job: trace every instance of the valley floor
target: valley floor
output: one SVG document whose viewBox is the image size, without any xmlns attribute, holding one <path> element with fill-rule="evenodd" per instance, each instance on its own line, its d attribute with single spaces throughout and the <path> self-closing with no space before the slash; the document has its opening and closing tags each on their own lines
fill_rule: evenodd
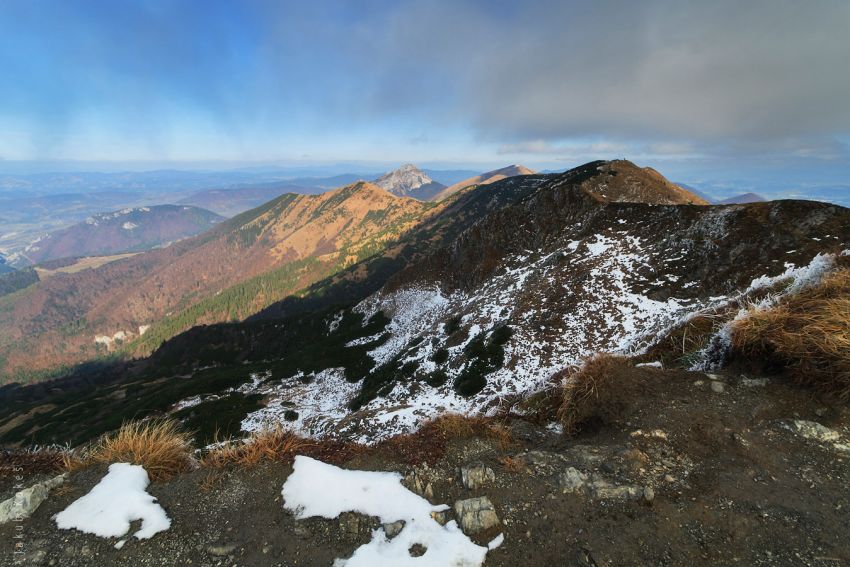
<svg viewBox="0 0 850 567">
<path fill-rule="evenodd" d="M 716 375 L 635 367 L 647 386 L 619 422 L 586 430 L 571 440 L 548 428 L 517 420 L 511 422 L 512 445 L 481 437 L 457 438 L 430 464 L 411 465 L 378 453 L 362 453 L 340 463 L 347 469 L 397 471 L 407 476 L 408 486 L 431 487 L 430 502 L 453 505 L 458 500 L 486 495 L 493 504 L 501 524 L 471 537 L 482 546 L 504 533 L 503 545 L 487 553 L 486 566 L 762 565 L 833 566 L 850 564 L 850 412 L 846 406 L 832 405 L 780 379 L 750 379 L 732 372 Z M 348 513 L 336 519 L 296 519 L 282 507 L 281 487 L 293 470 L 290 464 L 270 463 L 247 469 L 200 469 L 148 487 L 172 520 L 172 527 L 148 540 L 131 539 L 118 551 L 113 540 L 57 529 L 51 517 L 84 494 L 103 477 L 104 469 L 95 468 L 73 473 L 19 529 L 11 523 L 0 527 L 0 564 L 5 565 L 229 565 L 261 566 L 330 565 L 369 541 L 378 521 Z M 477 489 L 465 488 L 457 469 L 479 463 L 495 474 Z M 16 533 L 26 545 L 22 556 L 12 554 Z M 10 496 L 9 483 L 0 484 L 0 499 Z"/>
</svg>

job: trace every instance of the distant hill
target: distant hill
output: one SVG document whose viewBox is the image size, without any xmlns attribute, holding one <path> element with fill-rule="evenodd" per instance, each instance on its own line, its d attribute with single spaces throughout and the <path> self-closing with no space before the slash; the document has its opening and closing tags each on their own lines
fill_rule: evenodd
<svg viewBox="0 0 850 567">
<path fill-rule="evenodd" d="M 148 207 L 129 208 L 118 211 L 93 215 L 81 223 L 50 233 L 28 246 L 20 255 L 30 264 L 37 264 L 61 258 L 88 256 L 103 256 L 147 250 L 206 231 L 222 220 L 222 217 L 210 211 L 192 206 L 157 205 Z"/>
<path fill-rule="evenodd" d="M 743 204 L 760 202 L 764 202 L 767 200 L 760 195 L 753 193 L 745 193 L 740 195 L 734 196 L 720 201 L 716 204 Z"/>
<path fill-rule="evenodd" d="M 375 185 L 395 195 L 410 197 L 425 201 L 430 200 L 437 194 L 445 188 L 445 186 L 432 180 L 428 175 L 413 164 L 406 164 L 395 170 L 388 172 L 375 180 Z"/>
<path fill-rule="evenodd" d="M 527 175 L 534 174 L 534 171 L 521 165 L 511 165 L 506 167 L 466 178 L 444 189 L 432 197 L 432 200 L 439 201 L 448 197 L 469 186 L 489 184 L 502 179 L 519 175 Z"/>
<path fill-rule="evenodd" d="M 226 217 L 231 217 L 243 212 L 254 208 L 286 193 L 309 194 L 316 194 L 324 192 L 327 188 L 316 186 L 295 184 L 290 182 L 273 182 L 236 188 L 218 189 L 211 189 L 197 192 L 179 201 L 178 204 L 195 206 L 210 210 Z"/>
</svg>

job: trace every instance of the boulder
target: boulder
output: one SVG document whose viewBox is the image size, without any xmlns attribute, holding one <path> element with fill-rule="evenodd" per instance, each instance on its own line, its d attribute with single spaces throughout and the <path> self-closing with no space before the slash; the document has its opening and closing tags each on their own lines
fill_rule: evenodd
<svg viewBox="0 0 850 567">
<path fill-rule="evenodd" d="M 46 500 L 51 489 L 62 484 L 65 480 L 65 475 L 63 474 L 50 479 L 36 484 L 28 488 L 18 492 L 10 498 L 0 503 L 0 525 L 13 521 L 19 521 L 28 517 Z"/>
<path fill-rule="evenodd" d="M 490 500 L 486 497 L 479 497 L 458 501 L 454 505 L 454 509 L 456 516 L 463 531 L 467 534 L 474 534 L 500 525 L 500 521 Z"/>
</svg>

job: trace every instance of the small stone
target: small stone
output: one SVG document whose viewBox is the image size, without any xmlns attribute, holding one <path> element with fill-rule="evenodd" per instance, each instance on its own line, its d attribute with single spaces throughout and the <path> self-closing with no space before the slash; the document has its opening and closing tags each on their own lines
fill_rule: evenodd
<svg viewBox="0 0 850 567">
<path fill-rule="evenodd" d="M 207 552 L 214 556 L 219 556 L 219 557 L 231 555 L 235 551 L 236 547 L 235 545 L 230 544 L 226 545 L 217 545 L 207 546 Z"/>
<path fill-rule="evenodd" d="M 762 378 L 754 379 L 743 377 L 740 382 L 742 386 L 749 387 L 762 387 L 766 386 L 767 382 L 767 378 Z"/>
<path fill-rule="evenodd" d="M 669 483 L 673 483 L 675 482 L 675 478 L 671 475 L 667 474 L 664 478 L 665 482 Z"/>
<path fill-rule="evenodd" d="M 643 497 L 646 502 L 650 503 L 654 500 L 655 496 L 654 490 L 650 487 L 644 487 L 643 493 Z"/>
<path fill-rule="evenodd" d="M 429 514 L 433 519 L 441 525 L 446 525 L 451 518 L 451 509 L 446 509 L 438 511 L 433 511 Z"/>
<path fill-rule="evenodd" d="M 405 525 L 404 521 L 399 520 L 399 521 L 394 522 L 383 525 L 384 531 L 388 538 L 393 538 L 401 532 Z"/>
<path fill-rule="evenodd" d="M 493 506 L 489 499 L 485 496 L 458 501 L 454 504 L 454 510 L 463 531 L 468 534 L 473 534 L 498 526 L 500 522 Z"/>
<path fill-rule="evenodd" d="M 723 383 L 718 381 L 712 381 L 710 386 L 712 391 L 716 393 L 722 393 L 725 391 L 725 387 Z"/>
<path fill-rule="evenodd" d="M 495 481 L 495 475 L 492 469 L 480 463 L 466 466 L 460 468 L 460 475 L 463 486 L 469 489 L 474 490 L 484 486 Z"/>
</svg>

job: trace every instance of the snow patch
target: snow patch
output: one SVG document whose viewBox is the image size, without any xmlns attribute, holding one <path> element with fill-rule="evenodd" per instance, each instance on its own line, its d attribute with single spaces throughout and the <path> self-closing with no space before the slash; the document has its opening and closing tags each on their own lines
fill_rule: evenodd
<svg viewBox="0 0 850 567">
<path fill-rule="evenodd" d="M 75 529 L 102 537 L 118 537 L 128 533 L 131 521 L 142 520 L 141 528 L 133 535 L 139 539 L 147 539 L 159 532 L 169 529 L 171 522 L 160 505 L 156 503 L 156 498 L 146 492 L 149 481 L 148 475 L 143 467 L 126 463 L 111 464 L 108 473 L 89 493 L 72 503 L 68 508 L 53 517 L 59 529 Z"/>
<path fill-rule="evenodd" d="M 373 531 L 371 541 L 357 549 L 349 559 L 336 559 L 334 567 L 372 567 L 378 565 L 433 567 L 475 567 L 483 564 L 488 549 L 474 544 L 452 520 L 442 527 L 430 514 L 447 509 L 446 505 L 436 506 L 402 486 L 399 473 L 346 470 L 303 456 L 296 456 L 293 471 L 282 487 L 285 509 L 293 511 L 297 520 L 312 517 L 335 518 L 344 512 L 355 512 L 378 517 L 383 524 L 404 521 L 405 525 L 401 532 L 390 540 L 382 528 Z M 411 557 L 409 550 L 416 543 L 427 549 L 420 557 Z"/>
</svg>

